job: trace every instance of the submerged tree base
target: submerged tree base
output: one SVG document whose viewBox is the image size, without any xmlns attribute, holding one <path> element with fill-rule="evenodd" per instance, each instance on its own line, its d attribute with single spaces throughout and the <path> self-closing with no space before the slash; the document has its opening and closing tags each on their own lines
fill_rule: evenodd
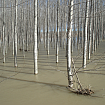
<svg viewBox="0 0 105 105">
<path fill-rule="evenodd" d="M 68 86 L 67 89 L 68 89 L 72 92 L 77 94 L 86 95 L 90 95 L 94 93 L 95 92 L 90 89 L 75 89 Z"/>
<path fill-rule="evenodd" d="M 26 52 L 31 51 L 29 50 L 24 50 Z M 18 50 L 23 51 L 23 49 L 19 48 L 21 49 Z"/>
</svg>

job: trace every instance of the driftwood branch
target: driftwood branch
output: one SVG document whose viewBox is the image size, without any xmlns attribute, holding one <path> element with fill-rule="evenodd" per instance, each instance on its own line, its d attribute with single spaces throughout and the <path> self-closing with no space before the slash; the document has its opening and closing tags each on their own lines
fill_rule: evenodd
<svg viewBox="0 0 105 105">
<path fill-rule="evenodd" d="M 84 88 L 81 83 L 77 74 L 74 62 L 73 58 L 72 57 L 73 70 L 73 76 L 72 74 L 73 78 L 75 74 L 77 81 L 72 81 L 75 82 L 81 87 L 76 89 L 74 88 L 69 86 L 66 88 L 73 92 L 79 94 L 86 95 L 90 95 L 94 93 L 90 88 L 90 87 L 87 89 Z"/>
</svg>

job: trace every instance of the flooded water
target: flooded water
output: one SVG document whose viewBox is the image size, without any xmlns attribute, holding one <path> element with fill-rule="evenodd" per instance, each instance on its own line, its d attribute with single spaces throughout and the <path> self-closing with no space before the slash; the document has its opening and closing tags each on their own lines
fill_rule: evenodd
<svg viewBox="0 0 105 105">
<path fill-rule="evenodd" d="M 23 53 L 19 51 L 18 52 L 17 63 L 18 61 L 18 67 L 14 69 L 14 60 L 12 55 L 11 46 L 8 50 L 8 53 L 6 57 L 6 62 L 7 63 L 3 64 L 3 59 L 2 52 L 0 52 L 0 105 L 43 105 L 93 105 L 104 105 L 105 101 L 105 41 L 101 42 L 97 50 L 94 54 L 95 55 L 91 55 L 91 60 L 87 60 L 88 65 L 86 69 L 81 68 L 82 66 L 82 56 L 80 58 L 80 55 L 82 55 L 80 50 L 78 52 L 75 47 L 72 56 L 74 59 L 75 65 L 77 70 L 79 69 L 78 75 L 81 82 L 84 87 L 86 87 L 90 84 L 91 88 L 95 93 L 90 96 L 78 95 L 71 92 L 66 88 L 68 85 L 67 76 L 66 69 L 67 71 L 66 63 L 66 59 L 65 55 L 66 53 L 64 49 L 62 48 L 59 49 L 59 62 L 60 63 L 56 64 L 55 49 L 51 48 L 50 49 L 50 55 L 48 56 L 43 44 L 44 43 L 40 44 L 38 64 L 39 73 L 36 75 L 32 74 L 34 73 L 33 67 L 34 69 L 33 60 L 33 54 L 32 47 L 30 47 L 30 51 L 26 52 L 25 53 L 25 58 L 23 57 Z"/>
</svg>

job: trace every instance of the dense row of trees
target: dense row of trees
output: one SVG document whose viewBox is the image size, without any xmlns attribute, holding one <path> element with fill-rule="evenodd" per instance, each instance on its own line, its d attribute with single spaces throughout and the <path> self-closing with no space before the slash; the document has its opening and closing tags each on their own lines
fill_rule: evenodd
<svg viewBox="0 0 105 105">
<path fill-rule="evenodd" d="M 71 58 L 71 53 L 73 53 L 73 45 L 77 46 L 77 50 L 83 48 L 83 68 L 86 68 L 86 59 L 88 54 L 88 59 L 90 59 L 91 55 L 95 52 L 101 40 L 102 41 L 105 37 L 105 28 L 104 30 L 105 22 L 105 1 L 103 0 L 0 0 L 0 45 L 3 50 L 3 61 L 5 64 L 5 54 L 7 53 L 7 49 L 11 44 L 12 46 L 12 53 L 14 56 L 14 66 L 17 67 L 17 47 L 18 45 L 23 52 L 23 56 L 25 57 L 25 55 L 24 51 L 28 51 L 28 48 L 29 44 L 33 44 L 34 48 L 34 73 L 37 74 L 38 72 L 37 59 L 37 55 L 39 47 L 40 41 L 43 40 L 44 42 L 44 47 L 45 47 L 47 51 L 47 55 L 49 55 L 50 54 L 49 47 L 50 42 L 54 44 L 54 48 L 56 48 L 56 63 L 58 63 L 58 59 L 59 47 L 66 48 L 67 56 L 67 66 L 69 85 L 72 85 Z"/>
</svg>

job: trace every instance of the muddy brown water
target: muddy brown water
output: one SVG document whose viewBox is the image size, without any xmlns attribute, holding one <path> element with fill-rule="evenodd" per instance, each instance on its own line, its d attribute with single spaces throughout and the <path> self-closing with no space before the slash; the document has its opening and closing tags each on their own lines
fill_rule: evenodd
<svg viewBox="0 0 105 105">
<path fill-rule="evenodd" d="M 38 75 L 34 75 L 33 72 L 34 74 L 33 67 L 34 69 L 33 62 L 33 55 L 32 46 L 29 47 L 30 51 L 26 52 L 25 53 L 25 58 L 23 58 L 23 53 L 18 50 L 18 58 L 17 56 L 18 67 L 14 69 L 14 61 L 11 50 L 11 46 L 8 50 L 8 54 L 6 56 L 6 63 L 3 64 L 2 55 L 2 50 L 0 53 L 0 105 L 51 105 L 100 105 L 104 105 L 105 103 L 105 41 L 101 42 L 96 52 L 92 55 L 91 56 L 91 60 L 87 60 L 88 65 L 86 69 L 81 68 L 82 64 L 82 57 L 83 56 L 79 57 L 81 55 L 80 50 L 78 52 L 75 47 L 72 56 L 74 59 L 76 70 L 80 69 L 79 70 L 78 75 L 81 82 L 84 87 L 88 87 L 89 84 L 95 93 L 90 96 L 78 95 L 71 92 L 66 88 L 68 85 L 66 69 L 66 63 L 65 50 L 61 48 L 59 50 L 59 62 L 60 63 L 56 64 L 55 49 L 51 48 L 50 49 L 50 55 L 48 56 L 46 55 L 47 53 L 45 49 L 44 50 L 43 42 L 40 46 L 38 63 L 38 67 L 39 71 Z"/>
</svg>

